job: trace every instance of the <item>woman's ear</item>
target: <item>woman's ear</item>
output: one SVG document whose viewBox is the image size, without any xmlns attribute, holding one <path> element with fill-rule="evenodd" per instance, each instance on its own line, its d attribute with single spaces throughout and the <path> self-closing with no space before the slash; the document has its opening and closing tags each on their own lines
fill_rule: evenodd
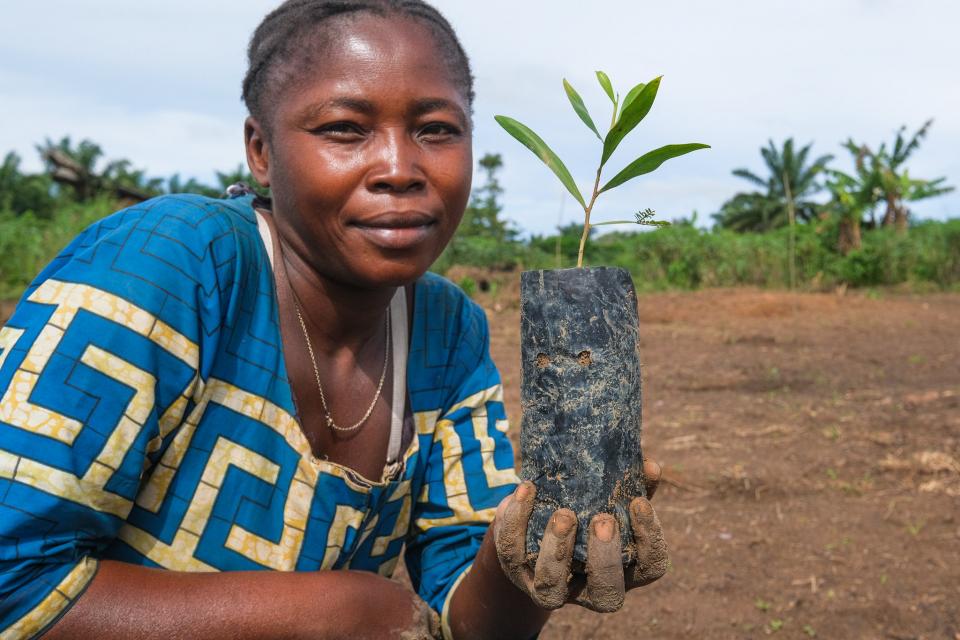
<svg viewBox="0 0 960 640">
<path fill-rule="evenodd" d="M 269 170 L 269 150 L 266 140 L 265 132 L 259 121 L 250 115 L 245 121 L 244 130 L 245 147 L 248 166 L 254 178 L 264 187 L 270 187 Z"/>
</svg>

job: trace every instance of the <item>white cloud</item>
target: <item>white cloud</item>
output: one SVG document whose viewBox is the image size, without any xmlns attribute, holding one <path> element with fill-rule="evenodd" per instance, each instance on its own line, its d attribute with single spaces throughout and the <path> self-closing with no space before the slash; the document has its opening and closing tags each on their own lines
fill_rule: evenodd
<svg viewBox="0 0 960 640">
<path fill-rule="evenodd" d="M 837 143 L 849 136 L 873 144 L 890 139 L 901 123 L 915 128 L 930 116 L 937 119 L 931 135 L 910 165 L 914 176 L 946 176 L 960 183 L 960 82 L 960 42 L 953 32 L 960 19 L 960 6 L 946 0 L 918 2 L 812 0 L 803 4 L 750 0 L 729 4 L 697 0 L 669 3 L 629 0 L 484 0 L 436 0 L 460 34 L 472 58 L 477 79 L 475 151 L 503 153 L 507 211 L 524 229 L 542 233 L 556 225 L 561 189 L 551 174 L 491 120 L 495 113 L 507 113 L 531 125 L 559 152 L 586 190 L 598 152 L 595 140 L 570 111 L 559 83 L 564 76 L 576 85 L 599 121 L 607 105 L 592 75 L 595 68 L 605 68 L 623 92 L 632 84 L 664 73 L 663 88 L 653 111 L 610 162 L 611 172 L 646 150 L 665 143 L 703 141 L 714 147 L 679 159 L 609 194 L 597 211 L 598 218 L 650 206 L 671 218 L 698 209 L 703 219 L 744 184 L 729 174 L 738 165 L 761 169 L 758 149 L 770 138 L 815 141 L 814 153 L 837 153 L 840 167 L 847 160 Z M 238 99 L 247 39 L 261 17 L 276 4 L 263 0 L 171 0 L 160 2 L 36 0 L 7 7 L 0 28 L 0 151 L 15 149 L 34 163 L 33 144 L 66 134 L 94 139 L 113 157 L 126 157 L 156 175 L 183 174 L 204 177 L 242 162 L 241 128 L 244 111 Z M 916 205 L 918 214 L 940 218 L 960 215 L 960 193 Z M 568 201 L 566 219 L 577 213 Z"/>
</svg>

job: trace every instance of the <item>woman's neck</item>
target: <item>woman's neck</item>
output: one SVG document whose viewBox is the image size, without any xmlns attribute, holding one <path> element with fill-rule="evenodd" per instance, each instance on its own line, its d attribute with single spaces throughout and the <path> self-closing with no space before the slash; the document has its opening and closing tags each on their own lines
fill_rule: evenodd
<svg viewBox="0 0 960 640">
<path fill-rule="evenodd" d="M 285 239 L 292 230 L 285 229 L 283 223 L 272 215 L 270 221 L 277 238 L 279 265 L 286 276 L 278 279 L 278 286 L 288 286 L 292 291 L 292 298 L 300 307 L 317 351 L 330 354 L 345 348 L 357 354 L 365 346 L 377 343 L 377 338 L 382 336 L 386 313 L 391 300 L 396 291 L 395 287 L 371 289 L 347 285 L 323 275 L 312 263 L 294 234 L 292 241 Z"/>
<path fill-rule="evenodd" d="M 295 251 L 287 249 L 283 253 L 284 264 L 290 286 L 313 336 L 317 339 L 316 350 L 330 353 L 345 348 L 357 350 L 383 334 L 386 312 L 396 289 L 392 287 L 381 289 L 363 289 L 345 285 L 321 275 Z"/>
</svg>

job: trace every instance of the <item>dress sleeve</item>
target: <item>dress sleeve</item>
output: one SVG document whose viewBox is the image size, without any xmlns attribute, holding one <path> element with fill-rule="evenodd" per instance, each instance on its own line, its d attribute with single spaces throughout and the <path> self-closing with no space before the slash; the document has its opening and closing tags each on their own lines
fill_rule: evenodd
<svg viewBox="0 0 960 640">
<path fill-rule="evenodd" d="M 440 614 L 445 637 L 449 637 L 448 610 L 452 593 L 471 566 L 499 502 L 516 489 L 518 481 L 514 467 L 513 450 L 507 435 L 508 424 L 504 408 L 499 374 L 489 354 L 489 335 L 485 313 L 469 300 L 464 300 L 459 314 L 458 335 L 446 336 L 457 347 L 449 365 L 447 403 L 439 413 L 429 450 L 424 486 L 414 509 L 411 533 L 407 543 L 405 562 L 415 588 L 423 599 Z"/>
<path fill-rule="evenodd" d="M 42 633 L 63 615 L 95 576 L 100 553 L 113 541 L 132 507 L 141 481 L 171 437 L 202 383 L 202 345 L 215 338 L 220 315 L 221 294 L 230 284 L 217 274 L 215 249 L 200 254 L 183 233 L 185 224 L 197 238 L 196 212 L 182 203 L 166 202 L 123 211 L 86 230 L 40 274 L 27 290 L 7 325 L 0 330 L 0 638 L 32 638 Z"/>
</svg>

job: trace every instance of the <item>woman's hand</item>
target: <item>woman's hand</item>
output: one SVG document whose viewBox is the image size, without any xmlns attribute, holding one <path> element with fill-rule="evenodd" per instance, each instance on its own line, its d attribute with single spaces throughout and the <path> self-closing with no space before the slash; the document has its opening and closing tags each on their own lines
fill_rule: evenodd
<svg viewBox="0 0 960 640">
<path fill-rule="evenodd" d="M 570 509 L 560 509 L 554 512 L 543 535 L 535 568 L 531 568 L 527 561 L 526 536 L 528 521 L 534 505 L 536 490 L 532 483 L 526 482 L 499 505 L 493 527 L 497 553 L 501 567 L 511 582 L 528 595 L 536 604 L 545 609 L 557 609 L 567 603 L 574 603 L 599 612 L 612 612 L 622 608 L 625 591 L 654 582 L 665 573 L 668 565 L 668 555 L 659 520 L 649 500 L 655 492 L 661 476 L 661 467 L 649 458 L 643 463 L 647 498 L 635 497 L 629 506 L 632 533 L 637 552 L 636 561 L 625 567 L 621 563 L 620 533 L 616 519 L 610 514 L 597 514 L 591 519 L 587 547 L 586 576 L 572 574 L 571 565 L 577 530 L 577 518 Z"/>
</svg>

